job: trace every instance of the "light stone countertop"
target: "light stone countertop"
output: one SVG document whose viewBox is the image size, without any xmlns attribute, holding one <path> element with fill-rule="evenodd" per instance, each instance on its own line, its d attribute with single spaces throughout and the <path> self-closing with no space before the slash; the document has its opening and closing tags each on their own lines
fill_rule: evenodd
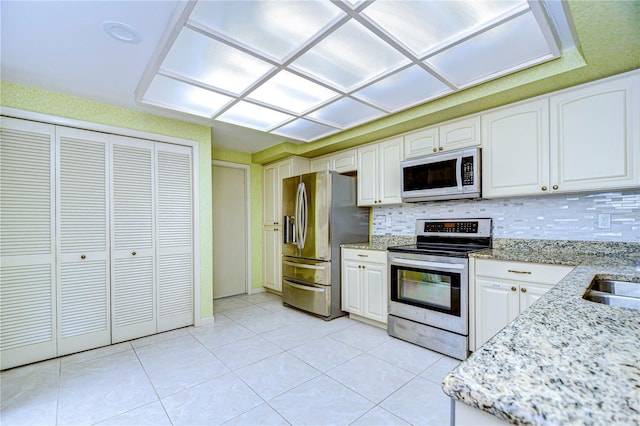
<svg viewBox="0 0 640 426">
<path fill-rule="evenodd" d="M 496 240 L 493 249 L 472 254 L 477 258 L 573 265 L 575 269 L 517 318 L 444 378 L 442 388 L 448 396 L 514 424 L 559 425 L 573 424 L 590 425 L 617 424 L 640 424 L 640 311 L 603 305 L 582 299 L 584 291 L 595 276 L 640 282 L 640 244 L 548 242 Z"/>
<path fill-rule="evenodd" d="M 416 239 L 415 237 L 409 236 L 404 236 L 384 235 L 382 236 L 374 235 L 370 237 L 372 241 L 357 243 L 342 244 L 341 247 L 346 248 L 381 251 L 386 251 L 389 246 L 403 245 L 414 244 Z"/>
</svg>

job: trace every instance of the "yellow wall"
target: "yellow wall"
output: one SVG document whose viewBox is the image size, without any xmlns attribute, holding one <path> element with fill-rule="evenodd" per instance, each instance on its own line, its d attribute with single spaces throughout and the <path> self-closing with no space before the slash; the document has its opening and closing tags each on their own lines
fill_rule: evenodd
<svg viewBox="0 0 640 426">
<path fill-rule="evenodd" d="M 0 106 L 13 108 L 77 120 L 192 140 L 198 142 L 199 150 L 199 180 L 200 280 L 200 318 L 213 317 L 212 292 L 212 248 L 211 227 L 212 223 L 211 186 L 211 133 L 208 127 L 134 111 L 89 100 L 10 83 L 2 81 L 0 85 Z"/>
</svg>

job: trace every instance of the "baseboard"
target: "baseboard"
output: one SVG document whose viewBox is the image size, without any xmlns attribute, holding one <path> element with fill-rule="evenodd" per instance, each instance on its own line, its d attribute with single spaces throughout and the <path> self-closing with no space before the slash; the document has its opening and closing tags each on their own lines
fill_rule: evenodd
<svg viewBox="0 0 640 426">
<path fill-rule="evenodd" d="M 384 323 L 374 320 L 360 316 L 356 314 L 349 313 L 349 318 L 355 320 L 366 323 L 373 326 L 386 330 L 388 326 Z"/>
<path fill-rule="evenodd" d="M 257 288 L 250 288 L 248 293 L 249 295 L 261 293 L 266 292 L 266 290 L 264 287 L 261 287 Z"/>
</svg>

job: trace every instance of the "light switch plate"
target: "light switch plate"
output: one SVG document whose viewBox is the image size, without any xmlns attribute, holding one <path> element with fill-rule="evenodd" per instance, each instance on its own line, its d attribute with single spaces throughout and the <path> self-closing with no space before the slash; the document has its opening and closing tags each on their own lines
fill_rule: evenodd
<svg viewBox="0 0 640 426">
<path fill-rule="evenodd" d="M 610 214 L 608 213 L 600 213 L 597 215 L 598 223 L 598 228 L 601 229 L 610 229 L 611 225 L 610 218 Z"/>
</svg>

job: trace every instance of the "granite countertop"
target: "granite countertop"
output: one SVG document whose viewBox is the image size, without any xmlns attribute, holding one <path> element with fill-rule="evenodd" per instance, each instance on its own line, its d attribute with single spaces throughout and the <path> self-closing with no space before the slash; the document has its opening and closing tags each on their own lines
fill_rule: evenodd
<svg viewBox="0 0 640 426">
<path fill-rule="evenodd" d="M 517 318 L 445 377 L 442 386 L 445 393 L 455 399 L 514 424 L 562 425 L 567 424 L 640 424 L 640 311 L 604 305 L 581 299 L 585 289 L 595 276 L 640 282 L 640 245 L 631 243 L 613 244 L 591 243 L 591 248 L 548 244 L 537 248 L 523 243 L 521 247 L 495 244 L 493 249 L 475 253 L 475 257 L 492 259 L 576 265 L 575 269 Z"/>
<path fill-rule="evenodd" d="M 355 243 L 342 244 L 341 247 L 346 248 L 369 250 L 386 251 L 389 246 L 403 245 L 414 244 L 416 239 L 414 236 L 404 236 L 384 235 L 380 236 L 376 235 L 372 235 L 371 240 L 367 242 Z"/>
</svg>

